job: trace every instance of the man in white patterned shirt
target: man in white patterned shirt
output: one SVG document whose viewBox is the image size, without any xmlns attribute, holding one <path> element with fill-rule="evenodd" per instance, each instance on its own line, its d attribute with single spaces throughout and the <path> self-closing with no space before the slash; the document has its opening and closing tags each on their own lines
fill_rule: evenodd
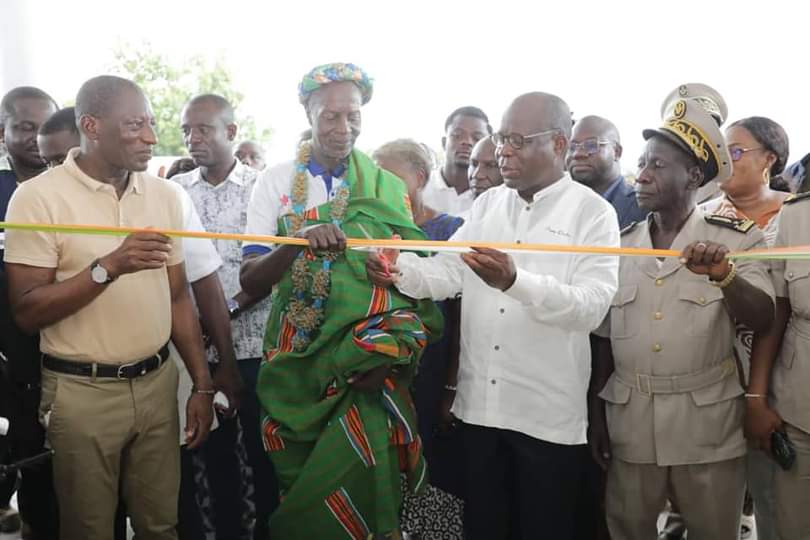
<svg viewBox="0 0 810 540">
<path fill-rule="evenodd" d="M 386 269 L 379 255 L 369 254 L 367 269 L 369 277 L 378 287 L 393 284 L 410 297 L 440 300 L 463 292 L 459 375 L 453 412 L 462 422 L 463 458 L 468 485 L 465 509 L 465 538 L 472 540 L 500 538 L 543 538 L 572 539 L 578 482 L 586 455 L 586 395 L 591 367 L 589 333 L 599 325 L 617 288 L 618 259 L 613 256 L 577 254 L 534 253 L 508 254 L 485 247 L 460 255 L 444 252 L 428 259 L 384 250 L 392 266 Z M 536 92 L 519 96 L 505 112 L 500 129 L 493 137 L 504 184 L 489 190 L 476 199 L 467 220 L 450 240 L 531 243 L 617 247 L 620 241 L 617 220 L 612 206 L 590 190 L 572 180 L 563 167 L 571 130 L 570 113 L 566 102 L 555 96 Z"/>
<path fill-rule="evenodd" d="M 198 168 L 190 172 L 173 177 L 190 195 L 206 229 L 215 232 L 240 233 L 246 228 L 247 205 L 257 177 L 257 171 L 241 163 L 233 154 L 232 145 L 237 133 L 233 107 L 221 96 L 208 94 L 198 96 L 189 101 L 182 111 L 181 122 L 186 147 Z M 255 391 L 257 374 L 261 359 L 265 324 L 269 315 L 270 297 L 254 298 L 242 291 L 239 282 L 239 271 L 242 257 L 239 244 L 232 241 L 215 240 L 215 245 L 223 261 L 219 274 L 230 310 L 233 341 L 239 368 L 245 384 L 245 391 L 239 411 L 249 465 L 254 477 L 262 480 L 255 482 L 256 518 L 255 538 L 266 538 L 269 515 L 275 506 L 277 497 L 272 467 L 259 438 L 259 406 Z M 219 493 L 220 497 L 228 497 L 227 493 Z M 209 359 L 216 353 L 209 350 Z M 216 473 L 209 468 L 209 474 Z"/>
</svg>

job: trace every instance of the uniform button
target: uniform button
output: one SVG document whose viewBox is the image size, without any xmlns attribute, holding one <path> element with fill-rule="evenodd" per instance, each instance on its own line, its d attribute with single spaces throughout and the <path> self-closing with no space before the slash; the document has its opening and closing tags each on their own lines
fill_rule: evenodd
<svg viewBox="0 0 810 540">
<path fill-rule="evenodd" d="M 656 279 L 655 281 L 655 285 L 658 286 L 662 286 L 663 284 L 663 280 L 661 279 Z"/>
<path fill-rule="evenodd" d="M 516 243 L 519 244 L 521 243 L 521 240 L 516 240 Z"/>
<path fill-rule="evenodd" d="M 657 320 L 662 320 L 663 316 L 661 312 L 656 312 L 654 315 L 654 319 Z"/>
<path fill-rule="evenodd" d="M 698 301 L 701 305 L 705 305 L 706 301 L 705 297 L 699 297 Z"/>
<path fill-rule="evenodd" d="M 653 351 L 655 352 L 659 352 L 662 350 L 662 346 L 660 344 L 656 343 L 653 347 Z"/>
<path fill-rule="evenodd" d="M 497 345 L 495 345 L 494 348 L 495 351 L 497 351 L 501 348 Z"/>
<path fill-rule="evenodd" d="M 794 275 L 793 272 L 788 272 L 787 276 L 790 278 L 793 278 Z"/>
<path fill-rule="evenodd" d="M 495 385 L 496 384 L 496 380 L 494 379 L 492 379 L 491 382 L 492 385 Z"/>
<path fill-rule="evenodd" d="M 530 206 L 526 206 L 525 209 L 526 211 L 530 211 L 531 209 L 531 207 Z"/>
<path fill-rule="evenodd" d="M 500 308 L 499 312 L 500 310 L 500 313 L 504 314 L 503 313 L 505 312 L 504 308 Z"/>
</svg>

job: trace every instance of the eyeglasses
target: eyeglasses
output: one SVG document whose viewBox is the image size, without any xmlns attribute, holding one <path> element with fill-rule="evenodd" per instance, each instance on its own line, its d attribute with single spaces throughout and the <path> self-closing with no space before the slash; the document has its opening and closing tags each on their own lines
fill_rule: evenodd
<svg viewBox="0 0 810 540">
<path fill-rule="evenodd" d="M 516 150 L 520 149 L 525 145 L 526 141 L 545 135 L 554 133 L 555 134 L 559 132 L 559 128 L 555 128 L 553 129 L 528 135 L 523 135 L 515 133 L 506 134 L 494 133 L 491 137 L 494 144 L 498 147 L 503 147 L 508 142 L 510 146 Z"/>
<path fill-rule="evenodd" d="M 612 143 L 612 141 L 596 139 L 595 137 L 590 139 L 587 139 L 581 142 L 577 142 L 571 141 L 568 149 L 568 153 L 574 155 L 580 148 L 588 156 L 598 153 L 601 147 Z"/>
<path fill-rule="evenodd" d="M 736 147 L 731 149 L 730 147 L 729 152 L 733 161 L 735 162 L 740 160 L 745 153 L 752 151 L 759 150 L 763 150 L 763 147 L 747 148 Z"/>
</svg>

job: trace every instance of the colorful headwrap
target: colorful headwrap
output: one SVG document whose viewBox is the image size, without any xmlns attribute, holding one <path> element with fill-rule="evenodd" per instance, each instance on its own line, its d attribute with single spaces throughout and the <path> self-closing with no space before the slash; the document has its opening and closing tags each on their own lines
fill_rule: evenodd
<svg viewBox="0 0 810 540">
<path fill-rule="evenodd" d="M 359 67 L 350 63 L 331 63 L 318 66 L 305 75 L 299 84 L 299 99 L 302 104 L 306 104 L 309 97 L 314 91 L 327 84 L 334 82 L 348 81 L 356 84 L 361 92 L 363 106 L 371 99 L 373 91 L 373 80 Z"/>
</svg>

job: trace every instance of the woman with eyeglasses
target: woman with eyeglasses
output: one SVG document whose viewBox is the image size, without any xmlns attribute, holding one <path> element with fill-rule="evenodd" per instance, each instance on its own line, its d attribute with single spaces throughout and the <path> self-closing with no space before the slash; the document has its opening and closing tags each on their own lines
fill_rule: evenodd
<svg viewBox="0 0 810 540">
<path fill-rule="evenodd" d="M 767 242 L 772 243 L 776 235 L 775 218 L 781 208 L 783 202 L 789 195 L 789 188 L 779 175 L 783 172 L 788 158 L 789 142 L 787 135 L 782 127 L 774 121 L 764 117 L 748 117 L 735 122 L 726 129 L 726 139 L 733 162 L 733 176 L 720 186 L 723 196 L 719 199 L 706 203 L 706 209 L 729 217 L 752 219 L 763 231 Z"/>
<path fill-rule="evenodd" d="M 706 210 L 732 218 L 751 219 L 762 230 L 769 247 L 773 245 L 777 232 L 777 217 L 784 201 L 790 195 L 788 185 L 779 177 L 787 163 L 789 148 L 788 136 L 779 124 L 770 119 L 762 117 L 750 117 L 733 122 L 726 130 L 726 140 L 733 163 L 733 175 L 719 186 L 724 195 L 705 204 Z M 766 452 L 752 445 L 749 449 L 747 464 L 748 495 L 745 504 L 740 538 L 745 539 L 752 536 L 751 499 L 753 503 L 758 540 L 769 540 L 777 538 L 775 529 L 773 483 L 776 465 Z M 748 386 L 753 333 L 746 327 L 738 325 L 735 349 L 741 368 L 744 388 Z M 750 407 L 756 399 L 746 398 L 747 403 Z"/>
</svg>

